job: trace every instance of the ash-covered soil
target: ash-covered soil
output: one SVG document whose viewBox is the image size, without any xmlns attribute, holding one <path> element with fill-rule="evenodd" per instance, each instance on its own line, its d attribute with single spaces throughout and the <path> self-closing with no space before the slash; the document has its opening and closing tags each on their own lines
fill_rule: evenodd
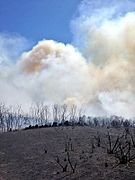
<svg viewBox="0 0 135 180">
<path fill-rule="evenodd" d="M 129 163 L 125 164 L 120 164 L 117 158 L 112 154 L 107 154 L 107 147 L 109 146 L 107 134 L 108 129 L 104 128 L 76 127 L 75 128 L 69 127 L 53 127 L 47 128 L 40 129 L 11 132 L 0 134 L 0 180 L 55 180 L 66 179 L 70 180 L 74 179 L 79 180 L 110 180 L 114 179 L 119 180 L 135 180 L 135 160 L 133 160 Z M 124 130 L 120 129 L 109 129 L 111 136 L 114 141 L 118 134 L 122 134 Z M 133 148 L 131 153 L 135 153 L 135 149 Z M 135 129 L 132 129 L 133 134 L 134 133 Z"/>
</svg>

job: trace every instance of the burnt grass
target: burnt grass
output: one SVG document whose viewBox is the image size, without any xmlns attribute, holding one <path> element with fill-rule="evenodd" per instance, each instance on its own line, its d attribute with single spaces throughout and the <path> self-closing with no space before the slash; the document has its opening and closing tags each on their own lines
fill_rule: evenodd
<svg viewBox="0 0 135 180">
<path fill-rule="evenodd" d="M 80 180 L 78 179 L 87 180 L 111 180 L 115 179 L 120 180 L 135 180 L 135 161 L 134 159 L 129 162 L 121 164 L 119 162 L 115 155 L 107 153 L 107 149 L 109 145 L 107 136 L 108 130 L 107 128 L 98 127 L 94 128 L 89 127 L 54 127 L 39 129 L 24 130 L 20 131 L 12 132 L 0 133 L 0 180 L 54 180 L 67 179 L 71 180 L 73 179 Z M 122 134 L 124 130 L 123 128 L 110 128 L 109 131 L 113 141 L 118 136 L 116 135 Z M 132 147 L 132 154 L 135 150 L 134 147 Z M 135 131 L 132 127 L 131 130 L 134 134 Z M 71 166 L 73 166 L 74 172 Z"/>
</svg>

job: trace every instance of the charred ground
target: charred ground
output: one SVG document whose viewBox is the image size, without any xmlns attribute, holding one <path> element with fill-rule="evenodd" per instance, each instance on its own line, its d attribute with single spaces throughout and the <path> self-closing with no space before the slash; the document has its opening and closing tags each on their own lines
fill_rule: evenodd
<svg viewBox="0 0 135 180">
<path fill-rule="evenodd" d="M 8 132 L 0 134 L 0 180 L 38 180 L 45 179 L 49 180 L 56 179 L 94 179 L 99 180 L 116 179 L 123 180 L 125 179 L 130 180 L 135 179 L 135 146 L 134 142 L 135 136 L 135 131 L 134 127 L 129 127 L 125 129 L 124 127 L 116 128 L 97 127 L 81 126 L 82 127 L 77 126 L 73 127 L 69 126 L 70 127 L 53 127 L 24 130 L 13 132 Z"/>
</svg>

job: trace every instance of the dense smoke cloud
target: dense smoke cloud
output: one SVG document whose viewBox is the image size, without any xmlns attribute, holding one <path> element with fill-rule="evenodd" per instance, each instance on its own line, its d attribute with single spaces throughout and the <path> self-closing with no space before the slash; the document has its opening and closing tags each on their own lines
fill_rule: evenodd
<svg viewBox="0 0 135 180">
<path fill-rule="evenodd" d="M 113 113 L 121 115 L 134 116 L 134 112 L 135 104 L 134 102 L 135 98 L 134 94 L 135 88 L 135 60 L 134 62 L 135 56 L 135 30 L 135 2 L 133 1 L 104 1 L 87 1 L 82 2 L 79 10 L 81 15 L 72 22 L 74 33 L 74 42 L 79 48 L 83 55 L 87 60 L 88 64 L 90 62 L 94 64 L 97 69 L 95 75 L 95 79 L 98 79 L 98 98 L 103 108 L 106 112 Z"/>
<path fill-rule="evenodd" d="M 112 1 L 110 4 L 109 1 L 102 2 L 104 1 L 83 0 L 79 8 L 79 16 L 72 21 L 72 28 L 74 36 L 74 42 L 75 46 L 56 42 L 52 40 L 45 40 L 41 41 L 30 51 L 24 52 L 15 64 L 11 66 L 1 66 L 0 81 L 0 86 L 3 87 L 1 91 L 0 99 L 7 102 L 9 104 L 21 104 L 25 109 L 27 104 L 34 102 L 57 103 L 67 103 L 86 104 L 89 114 L 96 115 L 109 115 L 114 114 L 129 117 L 135 117 L 134 109 L 135 109 L 135 52 L 135 11 L 134 13 L 135 3 L 132 1 Z"/>
</svg>

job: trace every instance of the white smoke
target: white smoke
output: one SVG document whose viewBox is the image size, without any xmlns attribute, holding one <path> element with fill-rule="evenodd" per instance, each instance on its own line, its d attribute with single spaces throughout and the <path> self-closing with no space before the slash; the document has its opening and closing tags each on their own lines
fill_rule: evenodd
<svg viewBox="0 0 135 180">
<path fill-rule="evenodd" d="M 72 21 L 72 23 L 74 34 L 74 44 L 76 44 L 89 64 L 89 62 L 96 66 L 96 70 L 94 76 L 98 83 L 97 90 L 97 98 L 105 112 L 110 114 L 114 114 L 128 116 L 135 116 L 134 110 L 135 106 L 134 99 L 135 101 L 134 91 L 135 93 L 135 55 L 135 16 L 135 2 L 127 0 L 123 1 L 122 0 L 118 1 L 114 0 L 110 2 L 109 0 L 104 1 L 84 0 L 81 4 L 79 11 L 80 15 L 79 17 Z"/>
<path fill-rule="evenodd" d="M 84 104 L 88 106 L 89 114 L 96 115 L 112 115 L 110 114 L 120 115 L 128 117 L 135 117 L 135 95 L 134 97 L 135 88 L 135 11 L 134 13 L 135 3 L 132 1 L 121 2 L 113 1 L 109 4 L 107 0 L 104 4 L 103 1 L 83 0 L 79 9 L 79 17 L 76 17 L 72 22 L 72 29 L 74 32 L 74 44 L 79 48 L 76 48 L 72 45 L 60 43 L 50 40 L 43 40 L 33 47 L 31 51 L 25 52 L 20 57 L 17 62 L 6 66 L 1 65 L 0 80 L 0 85 L 1 89 L 0 100 L 10 104 L 21 104 L 26 109 L 28 104 L 33 102 L 58 103 L 68 103 L 72 102 L 80 105 Z"/>
<path fill-rule="evenodd" d="M 10 64 L 11 65 L 14 61 L 15 63 L 18 57 L 22 52 L 28 48 L 29 48 L 30 45 L 27 39 L 25 39 L 25 38 L 18 35 L 13 35 L 2 33 L 0 33 L 0 65 L 8 65 Z"/>
</svg>

